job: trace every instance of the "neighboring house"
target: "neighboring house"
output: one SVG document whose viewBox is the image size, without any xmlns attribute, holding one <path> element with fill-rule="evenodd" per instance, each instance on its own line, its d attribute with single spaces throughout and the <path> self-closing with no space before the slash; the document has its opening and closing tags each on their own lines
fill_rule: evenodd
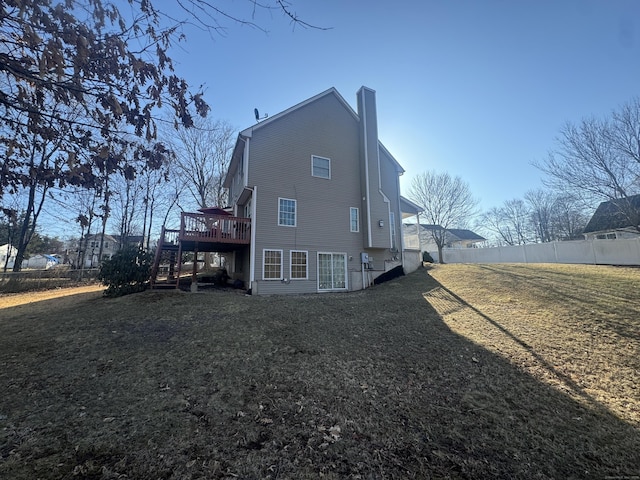
<svg viewBox="0 0 640 480">
<path fill-rule="evenodd" d="M 405 171 L 378 139 L 375 91 L 363 86 L 357 93 L 357 112 L 332 88 L 240 132 L 224 183 L 235 220 L 219 218 L 237 230 L 241 224 L 249 245 L 238 245 L 225 253 L 227 268 L 232 278 L 241 280 L 255 294 L 307 293 L 356 290 L 366 288 L 379 275 L 403 264 L 402 215 L 399 176 Z"/>
<path fill-rule="evenodd" d="M 143 236 L 127 236 L 123 243 L 120 236 L 114 235 L 88 234 L 80 241 L 76 241 L 74 246 L 69 253 L 69 262 L 78 268 L 80 267 L 79 263 L 84 249 L 86 248 L 86 252 L 84 252 L 84 268 L 98 267 L 102 261 L 110 259 L 118 251 L 125 245 L 132 245 L 137 246 L 142 245 L 143 240 Z M 98 258 L 102 244 L 102 257 Z"/>
<path fill-rule="evenodd" d="M 403 225 L 405 244 L 407 248 L 419 248 L 423 251 L 437 251 L 437 246 L 433 239 L 432 231 L 437 230 L 442 230 L 442 227 L 438 225 L 420 224 L 412 223 L 408 223 Z M 445 248 L 472 248 L 477 247 L 479 243 L 486 241 L 486 239 L 470 230 L 466 229 L 447 229 L 445 235 Z M 419 229 L 419 239 L 418 236 L 418 227 Z"/>
<path fill-rule="evenodd" d="M 48 254 L 41 254 L 39 255 L 31 256 L 30 258 L 23 261 L 22 265 L 22 269 L 49 269 L 60 265 L 60 260 L 57 256 Z"/>
<path fill-rule="evenodd" d="M 585 239 L 609 239 L 632 238 L 637 237 L 640 233 L 639 229 L 640 225 L 640 195 L 635 195 L 618 200 L 602 202 L 598 207 L 586 226 L 583 232 Z"/>
<path fill-rule="evenodd" d="M 13 267 L 17 253 L 17 248 L 13 247 L 8 244 L 0 246 L 0 269 L 5 269 L 5 264 L 8 269 Z"/>
</svg>

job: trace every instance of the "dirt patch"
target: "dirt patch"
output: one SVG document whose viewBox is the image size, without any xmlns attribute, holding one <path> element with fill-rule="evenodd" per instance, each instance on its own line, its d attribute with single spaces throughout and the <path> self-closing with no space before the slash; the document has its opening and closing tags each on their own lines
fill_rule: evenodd
<svg viewBox="0 0 640 480">
<path fill-rule="evenodd" d="M 86 293 L 103 292 L 105 287 L 100 285 L 89 285 L 81 287 L 60 288 L 48 290 L 36 291 L 21 293 L 0 293 L 0 309 L 28 304 L 35 308 L 35 303 L 42 301 L 56 299 Z"/>
<path fill-rule="evenodd" d="M 638 352 L 637 319 L 608 312 L 615 297 L 628 306 L 623 275 L 615 292 L 599 284 L 594 274 L 587 303 L 573 292 L 585 274 L 505 269 L 486 273 L 469 266 L 470 275 L 445 265 L 430 272 L 423 270 L 358 293 L 259 298 L 218 290 L 194 294 L 174 291 L 147 292 L 109 300 L 96 291 L 39 302 L 0 310 L 0 478 L 256 479 L 489 478 L 520 479 L 597 478 L 638 475 L 640 440 L 637 421 L 638 392 L 633 382 L 622 377 L 638 364 L 617 360 L 622 347 Z M 598 345 L 599 362 L 609 361 L 607 374 L 621 380 L 600 383 L 598 395 L 572 378 L 575 359 L 585 344 L 568 340 L 581 334 L 585 327 L 564 310 L 572 294 L 576 309 L 596 309 L 588 324 L 626 335 Z M 522 295 L 523 290 L 513 288 L 515 275 L 533 275 L 538 286 L 550 281 L 556 296 Z M 586 391 L 592 402 L 553 377 L 542 361 Z M 545 329 L 532 322 L 538 312 L 555 311 L 548 303 L 558 302 L 556 324 L 549 313 Z M 565 340 L 555 333 L 544 336 L 562 324 Z M 624 396 L 627 407 L 615 402 Z M 551 357 L 552 350 L 565 350 Z"/>
</svg>

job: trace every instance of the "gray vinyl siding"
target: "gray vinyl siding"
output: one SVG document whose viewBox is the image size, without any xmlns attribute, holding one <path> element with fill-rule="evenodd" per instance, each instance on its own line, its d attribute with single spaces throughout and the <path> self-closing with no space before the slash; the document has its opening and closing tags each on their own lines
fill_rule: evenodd
<svg viewBox="0 0 640 480">
<path fill-rule="evenodd" d="M 395 225 L 396 247 L 401 253 L 402 247 L 401 239 L 402 234 L 401 227 L 402 218 L 400 206 L 399 179 L 396 164 L 392 159 L 388 157 L 383 149 L 379 149 L 380 155 L 381 180 L 382 184 L 382 190 L 389 200 L 389 212 L 394 212 L 395 216 Z M 389 235 L 391 235 L 391 225 L 389 225 Z M 389 213 L 386 214 L 389 218 Z"/>
<path fill-rule="evenodd" d="M 348 264 L 348 270 L 360 270 L 359 252 L 363 251 L 362 219 L 363 213 L 359 169 L 358 121 L 334 95 L 327 95 L 253 132 L 250 144 L 249 185 L 257 185 L 256 220 L 256 278 L 259 294 L 317 292 L 317 252 L 345 253 L 353 258 Z M 283 271 L 288 279 L 291 250 L 308 250 L 308 280 L 292 280 L 287 285 L 279 281 L 262 281 L 263 249 L 283 249 Z M 278 198 L 294 199 L 297 203 L 296 227 L 278 226 Z M 312 154 L 331 159 L 331 179 L 326 179 L 312 176 Z M 360 208 L 361 232 L 351 233 L 349 219 L 350 207 Z"/>
</svg>

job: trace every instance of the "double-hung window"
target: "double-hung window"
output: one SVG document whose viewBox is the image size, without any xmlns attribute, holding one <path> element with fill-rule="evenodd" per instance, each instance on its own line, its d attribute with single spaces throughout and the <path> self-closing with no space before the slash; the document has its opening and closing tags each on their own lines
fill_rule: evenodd
<svg viewBox="0 0 640 480">
<path fill-rule="evenodd" d="M 290 278 L 293 280 L 306 280 L 308 277 L 308 251 L 292 250 L 290 253 Z"/>
<path fill-rule="evenodd" d="M 279 198 L 278 213 L 278 226 L 289 226 L 296 227 L 296 210 L 297 204 L 296 200 L 284 198 Z"/>
<path fill-rule="evenodd" d="M 331 177 L 330 159 L 328 158 L 316 156 L 312 156 L 312 176 L 321 178 L 330 179 Z"/>
<path fill-rule="evenodd" d="M 263 278 L 266 280 L 278 280 L 282 279 L 282 250 L 276 250 L 264 249 L 263 252 Z"/>
<path fill-rule="evenodd" d="M 359 232 L 359 209 L 355 207 L 350 207 L 350 231 L 353 232 Z"/>
</svg>

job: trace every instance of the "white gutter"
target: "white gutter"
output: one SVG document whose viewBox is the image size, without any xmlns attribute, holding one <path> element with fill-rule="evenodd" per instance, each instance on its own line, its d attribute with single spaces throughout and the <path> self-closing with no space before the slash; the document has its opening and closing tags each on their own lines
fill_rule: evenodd
<svg viewBox="0 0 640 480">
<path fill-rule="evenodd" d="M 254 186 L 251 201 L 251 223 L 250 258 L 250 283 L 249 288 L 253 289 L 253 285 L 255 281 L 255 258 L 256 224 L 256 216 L 257 194 L 257 186 Z"/>
</svg>

